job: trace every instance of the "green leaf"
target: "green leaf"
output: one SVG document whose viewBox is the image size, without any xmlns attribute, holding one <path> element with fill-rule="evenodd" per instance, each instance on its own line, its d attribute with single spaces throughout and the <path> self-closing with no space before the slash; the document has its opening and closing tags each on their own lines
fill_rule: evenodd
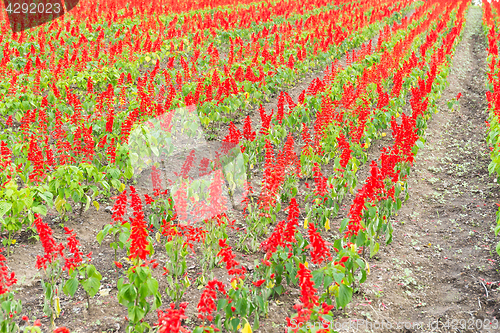
<svg viewBox="0 0 500 333">
<path fill-rule="evenodd" d="M 370 257 L 373 257 L 379 250 L 379 243 L 372 240 L 370 243 Z"/>
<path fill-rule="evenodd" d="M 148 272 L 142 267 L 137 267 L 136 271 L 137 275 L 141 282 L 143 282 L 147 280 L 148 276 Z"/>
<path fill-rule="evenodd" d="M 88 279 L 84 280 L 81 281 L 82 286 L 89 296 L 91 297 L 95 296 L 98 291 L 99 291 L 100 285 L 101 285 L 100 280 L 95 277 L 89 277 Z"/>
<path fill-rule="evenodd" d="M 342 221 L 342 222 L 339 229 L 341 233 L 345 228 L 346 228 L 347 224 L 349 221 L 349 219 L 348 218 L 344 218 Z"/>
<path fill-rule="evenodd" d="M 108 170 L 108 174 L 110 174 L 111 175 L 113 179 L 118 179 L 120 176 L 120 172 L 119 170 L 115 168 L 112 168 Z"/>
<path fill-rule="evenodd" d="M 240 323 L 240 319 L 236 318 L 234 318 L 231 320 L 232 330 L 235 331 L 236 331 L 238 326 Z"/>
<path fill-rule="evenodd" d="M 353 294 L 352 288 L 349 287 L 344 284 L 340 284 L 339 289 L 339 294 L 337 298 L 336 299 L 337 305 L 339 308 L 343 308 L 351 301 L 352 297 L 352 292 Z"/>
<path fill-rule="evenodd" d="M 252 329 L 254 331 L 258 330 L 259 328 L 259 316 L 258 311 L 255 315 L 254 322 Z"/>
<path fill-rule="evenodd" d="M 153 278 L 151 278 L 147 280 L 147 284 L 149 289 L 152 294 L 155 294 L 158 290 L 158 281 L 155 279 Z"/>
<path fill-rule="evenodd" d="M 145 311 L 141 308 L 138 306 L 133 306 L 128 308 L 128 312 L 129 320 L 134 323 L 136 323 L 143 319 L 145 315 Z"/>
<path fill-rule="evenodd" d="M 124 176 L 128 179 L 132 178 L 133 176 L 134 171 L 132 166 L 129 162 L 125 170 Z"/>
<path fill-rule="evenodd" d="M 55 205 L 56 209 L 60 214 L 63 210 L 63 207 L 66 202 L 66 200 L 60 196 L 58 196 L 55 201 Z"/>
<path fill-rule="evenodd" d="M 283 286 L 281 285 L 279 285 L 273 288 L 273 290 L 279 295 L 281 295 L 285 290 Z"/>
<path fill-rule="evenodd" d="M 34 206 L 32 209 L 34 213 L 37 213 L 43 216 L 45 216 L 47 213 L 47 207 L 43 205 L 37 205 L 39 206 Z"/>
<path fill-rule="evenodd" d="M 38 193 L 38 196 L 44 200 L 46 201 L 47 205 L 52 206 L 53 204 L 53 195 L 52 193 L 47 191 L 47 192 L 42 193 Z"/>
<path fill-rule="evenodd" d="M 196 327 L 192 332 L 193 333 L 204 333 L 206 332 L 205 328 L 204 328 L 200 326 Z"/>
<path fill-rule="evenodd" d="M 71 278 L 73 279 L 69 279 L 65 284 L 63 288 L 64 293 L 73 297 L 78 287 L 79 282 L 78 281 L 76 278 Z"/>
<path fill-rule="evenodd" d="M 327 289 L 333 282 L 333 277 L 329 275 L 325 275 L 324 278 L 324 289 L 327 290 Z"/>
<path fill-rule="evenodd" d="M 134 286 L 129 284 L 125 285 L 123 285 L 118 294 L 120 298 L 121 298 L 130 302 L 134 301 L 137 295 L 137 292 Z"/>
<path fill-rule="evenodd" d="M 345 276 L 344 273 L 335 273 L 334 275 L 334 279 L 336 283 L 341 284 L 344 277 Z"/>
<path fill-rule="evenodd" d="M 0 202 L 0 217 L 3 217 L 12 207 L 12 203 L 6 202 L 7 201 L 4 201 Z"/>
<path fill-rule="evenodd" d="M 155 156 L 159 156 L 159 152 L 158 147 L 155 146 L 151 146 L 151 149 Z"/>
<path fill-rule="evenodd" d="M 86 195 L 86 203 L 84 211 L 87 211 L 89 208 L 90 204 L 92 200 L 91 200 L 90 196 Z"/>
<path fill-rule="evenodd" d="M 226 298 L 222 298 L 218 300 L 217 306 L 217 310 L 219 311 L 224 308 L 227 304 L 228 302 Z"/>
</svg>

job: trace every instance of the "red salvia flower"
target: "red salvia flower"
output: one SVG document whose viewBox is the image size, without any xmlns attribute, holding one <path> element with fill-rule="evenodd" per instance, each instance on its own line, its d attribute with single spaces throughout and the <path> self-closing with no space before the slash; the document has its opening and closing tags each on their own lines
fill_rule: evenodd
<svg viewBox="0 0 500 333">
<path fill-rule="evenodd" d="M 123 220 L 123 216 L 124 216 L 126 212 L 127 202 L 127 192 L 125 189 L 118 197 L 114 205 L 113 210 L 112 219 L 117 223 L 118 223 L 122 224 L 126 222 Z"/>
<path fill-rule="evenodd" d="M 313 223 L 310 223 L 308 232 L 310 241 L 310 244 L 305 248 L 310 248 L 311 252 L 312 262 L 316 264 L 321 264 L 324 260 L 329 259 L 331 260 L 331 253 L 327 247 L 328 243 L 325 242 L 315 227 Z"/>
<path fill-rule="evenodd" d="M 183 302 L 179 304 L 179 310 L 175 309 L 175 304 L 173 303 L 170 304 L 170 308 L 164 311 L 158 310 L 157 314 L 158 316 L 158 323 L 155 325 L 159 327 L 159 333 L 190 333 L 187 329 L 181 326 L 182 320 L 189 318 L 185 314 L 185 310 L 188 304 L 189 303 Z"/>
<path fill-rule="evenodd" d="M 262 134 L 267 135 L 269 130 L 271 120 L 274 112 L 273 112 L 269 115 L 266 114 L 264 109 L 262 105 L 260 105 L 259 110 L 260 115 L 262 123 L 262 126 L 260 132 Z"/>
<path fill-rule="evenodd" d="M 315 192 L 314 193 L 316 197 L 320 197 L 325 199 L 326 201 L 326 196 L 328 195 L 327 184 L 328 178 L 324 176 L 321 172 L 319 165 L 316 163 L 314 163 L 313 171 L 314 173 L 315 188 Z"/>
<path fill-rule="evenodd" d="M 223 140 L 223 141 L 231 143 L 235 145 L 238 145 L 242 135 L 241 134 L 241 133 L 237 128 L 232 121 L 231 121 L 229 125 L 229 133 Z"/>
<path fill-rule="evenodd" d="M 288 208 L 288 215 L 287 220 L 288 222 L 283 233 L 283 238 L 285 243 L 290 244 L 296 242 L 295 236 L 296 230 L 298 223 L 298 218 L 300 214 L 299 207 L 297 203 L 295 198 L 290 199 L 290 204 Z"/>
<path fill-rule="evenodd" d="M 278 106 L 277 116 L 277 120 L 279 124 L 282 124 L 283 119 L 284 115 L 284 98 L 285 100 L 284 94 L 285 93 L 281 92 L 278 99 L 278 103 L 277 108 Z"/>
<path fill-rule="evenodd" d="M 341 167 L 344 168 L 346 167 L 350 159 L 352 150 L 351 151 L 349 143 L 347 140 L 342 132 L 341 132 L 337 140 L 339 146 L 342 150 L 340 162 Z"/>
<path fill-rule="evenodd" d="M 248 117 L 245 119 L 243 135 L 248 141 L 254 141 L 256 137 L 256 132 L 251 130 L 253 129 L 252 128 L 250 116 L 246 116 Z"/>
<path fill-rule="evenodd" d="M 109 158 L 109 162 L 113 164 L 116 160 L 116 153 L 115 138 L 112 138 L 106 150 L 106 153 Z"/>
<path fill-rule="evenodd" d="M 34 223 L 36 227 L 40 240 L 44 249 L 44 257 L 37 256 L 36 268 L 39 269 L 43 267 L 45 270 L 47 267 L 47 263 L 51 263 L 59 257 L 64 257 L 63 251 L 65 246 L 62 244 L 57 244 L 52 236 L 52 229 L 45 223 L 42 220 L 38 214 L 35 214 L 35 219 Z"/>
<path fill-rule="evenodd" d="M 209 186 L 210 210 L 211 216 L 215 216 L 226 210 L 227 199 L 223 194 L 224 177 L 221 169 L 217 169 L 217 170 L 213 172 L 213 179 Z"/>
<path fill-rule="evenodd" d="M 15 273 L 13 272 L 9 272 L 9 268 L 6 264 L 6 260 L 5 256 L 0 253 L 0 295 L 2 295 L 8 292 L 9 292 L 9 287 L 17 283 L 17 279 L 15 277 Z M 0 249 L 0 252 L 4 250 Z"/>
<path fill-rule="evenodd" d="M 285 221 L 280 221 L 275 227 L 273 231 L 267 240 L 261 243 L 261 247 L 266 253 L 266 259 L 269 259 L 272 253 L 276 252 L 277 248 L 281 246 L 281 247 L 285 247 L 287 245 L 284 239 Z"/>
<path fill-rule="evenodd" d="M 314 283 L 312 280 L 312 276 L 311 272 L 307 269 L 303 263 L 299 263 L 299 270 L 297 276 L 299 279 L 299 284 L 301 291 L 301 295 L 300 300 L 306 308 L 311 309 L 318 304 L 318 298 L 315 294 L 317 290 L 314 287 Z"/>
<path fill-rule="evenodd" d="M 198 317 L 202 320 L 208 320 L 212 322 L 213 318 L 212 314 L 217 308 L 215 301 L 217 298 L 217 290 L 223 294 L 227 296 L 224 285 L 223 283 L 215 279 L 210 281 L 209 281 L 202 294 L 200 298 L 199 302 L 197 306 L 198 312 Z"/>
<path fill-rule="evenodd" d="M 131 241 L 129 258 L 134 259 L 139 258 L 146 261 L 146 256 L 150 253 L 147 247 L 149 243 L 147 239 L 148 234 L 146 222 L 144 220 L 144 213 L 143 213 L 141 200 L 134 187 L 130 186 L 131 204 L 132 208 L 134 212 L 131 218 L 131 230 L 130 239 Z"/>
<path fill-rule="evenodd" d="M 106 125 L 106 132 L 112 133 L 113 131 L 114 112 L 114 109 L 112 108 L 110 108 L 108 113 Z"/>
<path fill-rule="evenodd" d="M 254 281 L 252 281 L 252 284 L 257 287 L 259 287 L 267 280 L 263 279 L 262 280 Z"/>
<path fill-rule="evenodd" d="M 76 237 L 76 233 L 69 229 L 70 228 L 65 227 L 64 229 L 66 234 L 69 235 L 67 242 L 67 247 L 72 255 L 72 257 L 65 257 L 65 264 L 63 269 L 70 271 L 74 268 L 79 266 L 83 262 L 83 258 L 79 248 L 80 243 Z"/>
<path fill-rule="evenodd" d="M 221 249 L 216 256 L 221 257 L 221 262 L 224 262 L 229 275 L 239 275 L 242 280 L 246 271 L 245 267 L 237 268 L 236 267 L 241 264 L 234 260 L 235 256 L 232 251 L 232 248 L 226 243 L 226 239 L 219 239 L 219 245 Z"/>
</svg>

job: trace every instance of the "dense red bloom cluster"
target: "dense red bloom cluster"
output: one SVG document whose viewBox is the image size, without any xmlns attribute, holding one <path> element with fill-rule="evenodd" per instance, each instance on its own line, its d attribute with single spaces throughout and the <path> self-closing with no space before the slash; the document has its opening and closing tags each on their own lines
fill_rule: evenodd
<svg viewBox="0 0 500 333">
<path fill-rule="evenodd" d="M 181 224 L 179 223 L 173 224 L 164 219 L 163 219 L 162 223 L 161 230 L 162 235 L 166 237 L 168 242 L 172 241 L 177 237 L 182 237 L 184 242 L 183 243 L 183 247 L 189 247 L 194 252 L 193 246 L 195 242 L 204 242 L 206 235 L 207 231 L 202 228 L 194 227 L 191 225 Z"/>
<path fill-rule="evenodd" d="M 365 204 L 368 198 L 374 198 L 374 194 L 377 189 L 384 185 L 380 184 L 380 180 L 378 176 L 378 168 L 376 162 L 372 161 L 371 167 L 370 176 L 368 180 L 358 192 L 350 208 L 349 214 L 350 218 L 347 231 L 345 236 L 346 238 L 352 235 L 357 235 L 359 231 L 362 227 L 361 224 L 361 220 L 363 216 L 363 212 L 366 208 L 365 209 Z"/>
<path fill-rule="evenodd" d="M 7 171 L 6 175 L 7 181 L 11 181 L 9 180 L 13 178 L 11 174 L 13 170 L 12 159 L 12 154 L 11 150 L 7 147 L 7 145 L 4 141 L 0 141 L 0 169 L 3 170 Z M 5 184 L 1 184 L 2 186 Z"/>
<path fill-rule="evenodd" d="M 256 281 L 252 281 L 252 284 L 256 287 L 261 287 L 264 282 L 265 284 L 266 280 L 267 279 L 263 279 Z"/>
<path fill-rule="evenodd" d="M 60 327 L 56 328 L 53 332 L 54 333 L 70 333 L 70 330 L 68 328 L 64 327 Z"/>
<path fill-rule="evenodd" d="M 324 241 L 320 234 L 317 230 L 313 223 L 309 223 L 309 228 L 308 232 L 310 241 L 309 245 L 305 248 L 311 249 L 312 262 L 319 265 L 325 260 L 327 259 L 331 260 L 331 255 L 330 251 L 327 246 L 331 244 Z"/>
<path fill-rule="evenodd" d="M 269 238 L 261 243 L 261 249 L 265 251 L 267 260 L 276 250 L 280 246 L 284 247 L 288 245 L 284 240 L 284 231 L 286 226 L 285 221 L 280 221 L 275 227 Z"/>
<path fill-rule="evenodd" d="M 170 308 L 168 308 L 164 311 L 158 310 L 157 314 L 158 316 L 158 322 L 156 325 L 159 329 L 158 333 L 190 333 L 190 331 L 185 328 L 181 326 L 183 320 L 188 318 L 185 314 L 185 310 L 188 304 L 189 303 L 184 302 L 179 304 L 179 309 L 175 309 L 175 304 L 173 303 L 170 304 Z"/>
<path fill-rule="evenodd" d="M 266 259 L 269 259 L 274 252 L 280 247 L 292 249 L 292 243 L 296 242 L 295 236 L 296 230 L 298 223 L 298 218 L 300 213 L 298 205 L 295 198 L 292 198 L 288 207 L 289 213 L 288 212 L 287 222 L 283 221 L 278 222 L 273 231 L 267 240 L 263 241 L 260 246 L 262 250 L 266 252 Z"/>
<path fill-rule="evenodd" d="M 110 108 L 108 112 L 108 114 L 106 124 L 106 132 L 111 133 L 113 132 L 113 128 L 114 114 L 114 109 L 112 108 Z"/>
<path fill-rule="evenodd" d="M 413 163 L 414 159 L 414 155 L 412 149 L 419 137 L 416 132 L 417 130 L 416 125 L 416 121 L 413 117 L 409 117 L 402 113 L 402 120 L 401 125 L 398 126 L 396 122 L 394 116 L 391 122 L 391 124 L 394 140 L 393 150 L 398 153 L 401 153 L 402 157 L 402 161 L 406 162 Z"/>
<path fill-rule="evenodd" d="M 216 310 L 217 306 L 216 307 L 215 301 L 217 298 L 217 290 L 223 294 L 227 296 L 224 284 L 216 279 L 212 279 L 214 280 L 209 281 L 204 290 L 200 298 L 199 302 L 197 306 L 198 312 L 198 317 L 202 320 L 207 320 L 212 321 L 213 319 L 212 313 Z"/>
<path fill-rule="evenodd" d="M 35 219 L 34 223 L 37 229 L 38 234 L 41 242 L 44 249 L 44 257 L 37 256 L 36 268 L 38 269 L 42 268 L 46 269 L 47 265 L 58 259 L 58 257 L 64 257 L 63 249 L 65 248 L 63 244 L 57 244 L 52 236 L 53 230 L 45 223 L 44 223 L 38 214 L 35 214 Z"/>
<path fill-rule="evenodd" d="M 114 222 L 122 224 L 126 222 L 123 220 L 123 216 L 126 214 L 127 202 L 127 192 L 125 189 L 117 198 L 117 199 L 113 207 L 113 211 L 112 218 Z"/>
<path fill-rule="evenodd" d="M 29 143 L 28 160 L 33 164 L 33 172 L 29 175 L 29 179 L 36 182 L 40 181 L 44 178 L 45 174 L 44 158 L 43 153 L 38 144 L 37 140 L 34 135 L 32 135 Z"/>
<path fill-rule="evenodd" d="M 283 243 L 290 244 L 296 242 L 295 235 L 297 226 L 299 222 L 298 218 L 300 214 L 299 206 L 296 201 L 295 197 L 290 200 L 290 204 L 288 208 L 287 224 L 283 232 Z"/>
<path fill-rule="evenodd" d="M 66 227 L 64 229 L 66 234 L 69 235 L 67 242 L 67 247 L 72 255 L 72 257 L 65 256 L 65 263 L 63 268 L 69 271 L 74 268 L 79 266 L 83 260 L 82 254 L 79 249 L 80 243 L 76 237 L 76 233 L 72 230 Z"/>
<path fill-rule="evenodd" d="M 293 136 L 289 133 L 282 152 L 281 154 L 283 157 L 279 164 L 282 170 L 287 174 L 294 174 L 299 177 L 301 170 L 300 161 L 294 149 L 294 141 Z"/>
<path fill-rule="evenodd" d="M 276 198 L 275 189 L 276 191 L 281 182 L 282 175 L 278 174 L 275 169 L 274 155 L 274 151 L 272 145 L 270 141 L 266 139 L 265 148 L 266 152 L 264 170 L 264 176 L 262 180 L 262 189 L 259 198 L 259 207 L 264 210 L 268 211 L 270 207 L 274 205 Z"/>
<path fill-rule="evenodd" d="M 8 292 L 9 292 L 9 287 L 10 287 L 16 283 L 17 283 L 17 279 L 15 277 L 15 273 L 13 272 L 9 272 L 9 268 L 6 264 L 6 259 L 4 255 L 0 253 L 0 295 L 2 295 Z M 4 250 L 0 249 L 0 252 Z"/>
<path fill-rule="evenodd" d="M 278 99 L 278 103 L 277 107 L 278 109 L 277 113 L 276 118 L 279 124 L 282 124 L 283 119 L 284 115 L 284 105 L 285 99 L 284 94 L 285 93 L 281 92 Z"/>
<path fill-rule="evenodd" d="M 238 276 L 243 279 L 246 272 L 245 267 L 241 266 L 241 268 L 235 268 L 241 264 L 233 259 L 236 257 L 232 252 L 232 248 L 227 244 L 227 239 L 219 239 L 219 245 L 221 248 L 217 255 L 219 257 L 221 257 L 221 263 L 224 262 L 229 275 Z"/>
<path fill-rule="evenodd" d="M 307 324 L 309 320 L 312 313 L 312 310 L 303 307 L 303 304 L 300 303 L 293 306 L 293 307 L 296 311 L 297 309 L 298 315 L 292 319 L 288 317 L 286 319 L 288 328 L 289 327 L 291 327 L 293 332 L 296 333 L 299 331 L 300 327 L 302 327 Z"/>
<path fill-rule="evenodd" d="M 307 269 L 303 263 L 299 263 L 299 270 L 297 276 L 299 279 L 299 284 L 301 291 L 301 295 L 300 300 L 306 308 L 311 309 L 318 304 L 318 297 L 316 294 L 317 291 L 314 286 L 314 282 L 312 280 L 312 276 L 311 271 Z"/>
<path fill-rule="evenodd" d="M 254 141 L 256 137 L 256 132 L 252 130 L 252 128 L 250 116 L 247 116 L 245 119 L 243 134 L 243 137 L 249 141 Z"/>
<path fill-rule="evenodd" d="M 242 136 L 241 132 L 238 129 L 234 124 L 233 122 L 230 122 L 229 127 L 229 133 L 223 140 L 223 141 L 231 143 L 235 145 L 238 145 L 240 140 Z"/>
<path fill-rule="evenodd" d="M 115 163 L 116 159 L 116 153 L 115 138 L 112 138 L 106 150 L 106 154 L 108 155 L 110 163 Z"/>
<path fill-rule="evenodd" d="M 132 127 L 136 121 L 139 115 L 139 109 L 136 109 L 130 113 L 129 114 L 126 119 L 122 124 L 121 129 L 121 143 L 123 144 L 128 142 L 128 140 Z"/>
<path fill-rule="evenodd" d="M 337 140 L 339 146 L 342 150 L 342 152 L 340 162 L 341 167 L 344 168 L 346 167 L 350 159 L 352 151 L 350 147 L 349 143 L 342 132 L 341 132 Z"/>
<path fill-rule="evenodd" d="M 267 115 L 262 105 L 260 105 L 259 110 L 260 115 L 262 123 L 260 134 L 267 135 L 269 131 L 270 125 L 274 112 L 270 112 L 272 113 L 269 115 Z"/>
<path fill-rule="evenodd" d="M 316 197 L 324 198 L 326 201 L 326 197 L 328 194 L 327 184 L 328 178 L 324 176 L 321 172 L 319 165 L 316 163 L 314 163 L 313 171 L 314 173 L 315 189 L 314 193 Z"/>
<path fill-rule="evenodd" d="M 130 218 L 131 224 L 131 230 L 130 239 L 131 241 L 129 258 L 134 259 L 139 258 L 146 261 L 146 256 L 150 253 L 147 247 L 149 243 L 147 239 L 148 234 L 147 225 L 144 219 L 144 214 L 142 208 L 142 203 L 140 197 L 133 186 L 130 186 L 131 206 L 134 212 L 132 217 Z"/>
</svg>

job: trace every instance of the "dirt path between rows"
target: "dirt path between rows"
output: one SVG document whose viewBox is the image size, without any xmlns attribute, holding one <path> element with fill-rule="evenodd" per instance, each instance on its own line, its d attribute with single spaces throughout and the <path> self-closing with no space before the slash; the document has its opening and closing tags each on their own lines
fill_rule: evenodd
<svg viewBox="0 0 500 333">
<path fill-rule="evenodd" d="M 439 101 L 439 111 L 428 123 L 425 147 L 419 151 L 409 179 L 410 197 L 393 221 L 394 229 L 393 242 L 389 245 L 382 245 L 379 253 L 370 260 L 371 273 L 352 303 L 344 312 L 345 319 L 339 319 L 345 326 L 336 325 L 340 332 L 491 332 L 499 331 L 500 304 L 498 258 L 495 250 L 496 242 L 493 231 L 499 191 L 495 176 L 488 176 L 489 152 L 485 139 L 486 135 L 487 104 L 485 97 L 486 50 L 481 28 L 482 12 L 479 7 L 471 7 L 467 16 L 467 22 L 462 40 L 454 56 L 452 69 L 448 78 L 449 85 Z M 459 110 L 450 111 L 446 102 L 456 97 L 458 93 L 462 94 Z"/>
</svg>

